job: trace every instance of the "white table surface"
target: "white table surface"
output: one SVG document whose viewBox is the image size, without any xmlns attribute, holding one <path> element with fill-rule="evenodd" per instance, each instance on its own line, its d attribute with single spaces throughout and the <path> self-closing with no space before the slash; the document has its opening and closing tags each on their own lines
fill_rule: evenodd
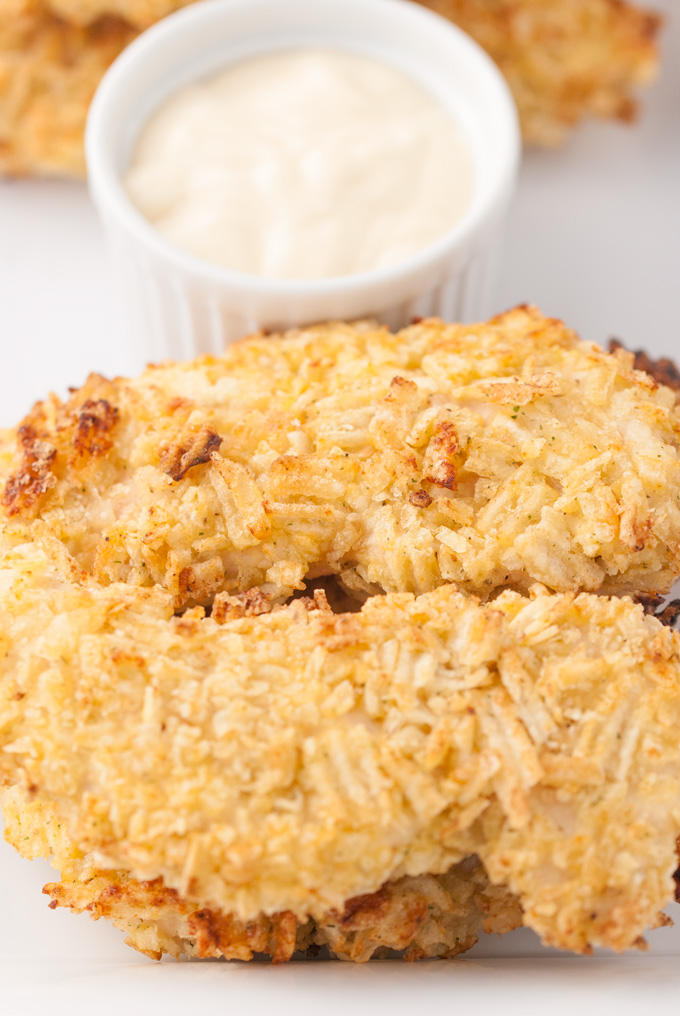
<svg viewBox="0 0 680 1016">
<path fill-rule="evenodd" d="M 481 943 L 468 958 L 451 963 L 413 965 L 375 964 L 361 968 L 336 963 L 295 964 L 287 968 L 223 963 L 155 964 L 125 948 L 122 935 L 107 924 L 49 909 L 40 887 L 55 876 L 45 862 L 24 862 L 5 843 L 0 844 L 0 1016 L 32 1016 L 39 1013 L 197 1013 L 210 1006 L 218 1012 L 291 1014 L 317 1007 L 323 1014 L 390 1012 L 392 1016 L 433 1010 L 520 1013 L 544 1011 L 550 1016 L 576 1012 L 637 1014 L 643 1005 L 660 1014 L 680 1013 L 680 907 L 669 907 L 679 927 L 650 934 L 651 953 L 621 957 L 569 958 L 541 949 L 535 937 L 525 930 Z M 678 0 L 656 0 L 655 7 L 669 14 L 663 74 L 657 86 L 646 95 L 644 118 L 633 130 L 603 123 L 581 129 L 564 150 L 525 155 L 518 196 L 512 211 L 498 291 L 498 310 L 529 300 L 566 321 L 586 338 L 603 343 L 615 335 L 631 346 L 680 358 L 680 10 L 673 12 Z M 0 376 L 0 426 L 12 425 L 45 391 L 80 384 L 91 369 L 110 375 L 137 371 L 143 365 L 124 328 L 99 226 L 83 185 L 64 182 L 0 182 L 0 313 L 4 368 Z"/>
</svg>

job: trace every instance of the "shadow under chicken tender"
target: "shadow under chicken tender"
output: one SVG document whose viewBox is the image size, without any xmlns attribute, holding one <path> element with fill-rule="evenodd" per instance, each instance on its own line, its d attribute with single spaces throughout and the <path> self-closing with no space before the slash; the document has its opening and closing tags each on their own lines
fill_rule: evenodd
<svg viewBox="0 0 680 1016">
<path fill-rule="evenodd" d="M 592 115 L 631 120 L 635 112 L 634 87 L 652 80 L 657 64 L 656 38 L 660 17 L 615 0 L 429 0 L 424 5 L 451 19 L 485 47 L 505 75 L 517 101 L 525 138 L 540 144 L 556 144 L 577 121 Z M 110 63 L 141 30 L 186 4 L 188 0 L 0 0 L 0 171 L 18 175 L 29 173 L 82 175 L 85 171 L 83 137 L 89 104 L 99 81 Z"/>
<path fill-rule="evenodd" d="M 33 801 L 54 806 L 74 852 L 93 869 L 118 872 L 134 897 L 137 883 L 161 881 L 191 906 L 243 922 L 289 912 L 301 926 L 311 919 L 328 929 L 330 911 L 347 914 L 348 902 L 409 877 L 438 876 L 475 854 L 493 883 L 516 897 L 525 921 L 548 944 L 584 953 L 597 944 L 619 950 L 635 946 L 673 895 L 680 816 L 680 637 L 628 599 L 534 591 L 530 599 L 508 591 L 486 606 L 446 585 L 421 597 L 402 594 L 372 597 L 359 613 L 334 615 L 317 599 L 217 623 L 198 607 L 177 618 L 167 592 L 119 584 L 101 587 L 81 578 L 49 536 L 5 552 L 0 571 L 0 633 L 3 663 L 0 687 L 0 777 Z M 85 897 L 78 887 L 54 891 L 55 899 L 78 906 Z M 182 924 L 177 943 L 190 936 Z"/>
<path fill-rule="evenodd" d="M 64 403 L 53 397 L 37 405 L 16 431 L 15 456 L 1 496 L 6 530 L 46 531 L 97 581 L 164 586 L 179 609 L 258 586 L 270 598 L 284 598 L 313 579 L 334 574 L 361 600 L 373 592 L 424 592 L 448 581 L 485 598 L 507 585 L 525 592 L 535 580 L 553 589 L 655 594 L 667 592 L 680 572 L 679 422 L 674 393 L 633 367 L 632 353 L 607 354 L 533 308 L 518 308 L 483 325 L 452 325 L 427 320 L 396 334 L 370 323 L 324 325 L 277 336 L 254 336 L 230 347 L 223 356 L 151 367 L 136 380 L 91 378 Z"/>
</svg>

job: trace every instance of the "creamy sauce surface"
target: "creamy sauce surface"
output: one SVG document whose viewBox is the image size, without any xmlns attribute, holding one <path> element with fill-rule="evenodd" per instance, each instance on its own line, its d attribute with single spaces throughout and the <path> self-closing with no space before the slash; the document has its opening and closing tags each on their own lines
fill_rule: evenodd
<svg viewBox="0 0 680 1016">
<path fill-rule="evenodd" d="M 160 107 L 143 129 L 124 181 L 133 203 L 167 240 L 210 262 L 235 270 L 273 278 L 311 280 L 351 274 L 389 266 L 428 246 L 458 222 L 470 205 L 474 183 L 473 159 L 461 131 L 448 113 L 426 90 L 404 73 L 372 59 L 338 51 L 314 49 L 290 51 L 253 58 L 179 91 Z"/>
</svg>

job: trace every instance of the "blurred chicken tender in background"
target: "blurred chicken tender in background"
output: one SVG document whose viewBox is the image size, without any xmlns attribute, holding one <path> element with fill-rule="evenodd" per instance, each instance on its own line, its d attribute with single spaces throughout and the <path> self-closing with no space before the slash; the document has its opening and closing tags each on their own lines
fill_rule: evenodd
<svg viewBox="0 0 680 1016">
<path fill-rule="evenodd" d="M 518 105 L 524 136 L 528 142 L 549 146 L 562 142 L 570 129 L 585 117 L 594 116 L 630 121 L 634 119 L 637 109 L 633 93 L 634 86 L 651 83 L 657 67 L 656 38 L 662 22 L 658 14 L 628 5 L 618 0 L 426 0 L 424 5 L 447 17 L 471 35 L 493 58 L 507 79 Z"/>
<path fill-rule="evenodd" d="M 633 89 L 653 79 L 657 65 L 656 37 L 662 21 L 659 16 L 615 0 L 427 0 L 424 5 L 447 17 L 475 38 L 490 54 L 506 76 L 518 104 L 525 138 L 531 142 L 549 146 L 563 141 L 570 128 L 589 115 L 632 121 L 636 111 Z M 11 175 L 42 174 L 84 175 L 83 131 L 90 101 L 107 67 L 139 31 L 187 3 L 183 0 L 0 0 L 0 170 Z"/>
<path fill-rule="evenodd" d="M 87 112 L 96 87 L 108 66 L 134 37 L 136 33 L 125 21 L 108 15 L 85 27 L 63 21 L 36 0 L 0 0 L 0 170 L 11 175 L 84 175 L 83 135 Z"/>
</svg>

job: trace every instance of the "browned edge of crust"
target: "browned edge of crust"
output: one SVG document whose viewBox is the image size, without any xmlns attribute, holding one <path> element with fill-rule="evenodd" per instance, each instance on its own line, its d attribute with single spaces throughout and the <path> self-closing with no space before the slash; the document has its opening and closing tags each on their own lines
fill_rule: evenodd
<svg viewBox="0 0 680 1016">
<path fill-rule="evenodd" d="M 609 352 L 614 353 L 619 349 L 632 352 L 634 357 L 634 365 L 635 369 L 643 371 L 653 378 L 659 384 L 668 387 L 675 391 L 680 391 L 680 369 L 672 359 L 663 357 L 656 360 L 652 359 L 646 351 L 642 350 L 630 351 L 617 337 L 609 340 Z"/>
</svg>

